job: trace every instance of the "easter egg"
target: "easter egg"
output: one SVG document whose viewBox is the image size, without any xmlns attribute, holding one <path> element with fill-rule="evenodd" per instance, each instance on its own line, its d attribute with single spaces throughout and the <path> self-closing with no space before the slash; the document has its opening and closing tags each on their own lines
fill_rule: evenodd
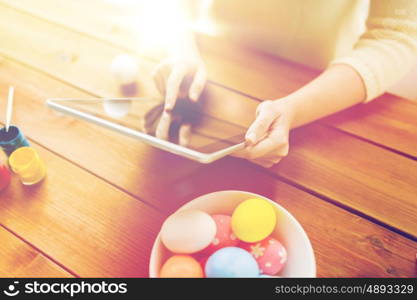
<svg viewBox="0 0 417 300">
<path fill-rule="evenodd" d="M 167 218 L 162 227 L 161 232 L 161 240 L 166 247 L 171 251 L 175 253 L 180 253 L 189 254 L 197 252 L 207 247 L 212 241 L 216 233 L 216 224 L 212 217 L 203 211 L 195 210 L 184 210 L 176 213 Z"/>
<path fill-rule="evenodd" d="M 2 165 L 1 166 L 1 161 L 0 163 L 0 191 L 1 191 L 6 188 L 9 184 L 11 180 L 10 172 L 8 168 L 6 166 Z"/>
<path fill-rule="evenodd" d="M 112 73 L 116 80 L 123 84 L 128 84 L 137 80 L 138 75 L 139 71 L 139 67 L 138 60 L 134 56 L 127 54 L 120 54 L 113 59 L 110 68 Z"/>
<path fill-rule="evenodd" d="M 216 225 L 216 234 L 210 244 L 207 248 L 203 250 L 205 254 L 210 254 L 222 248 L 231 246 L 235 246 L 240 242 L 234 234 L 231 227 L 231 216 L 225 215 L 217 214 L 219 215 L 211 215 Z"/>
<path fill-rule="evenodd" d="M 206 255 L 204 256 L 200 254 L 197 258 L 196 256 L 197 261 L 201 264 L 200 265 L 202 268 L 204 276 L 205 276 L 205 268 L 207 261 L 210 256 L 208 255 Z"/>
<path fill-rule="evenodd" d="M 281 271 L 285 264 L 287 260 L 287 252 L 284 246 L 277 240 L 271 237 L 269 237 L 261 241 L 253 243 L 242 243 L 241 247 L 249 252 L 256 260 L 258 264 L 260 270 L 263 274 L 270 275 L 274 275 Z"/>
<path fill-rule="evenodd" d="M 213 253 L 209 258 L 206 263 L 205 268 L 205 273 L 207 277 L 259 277 L 259 270 L 258 265 L 256 261 L 250 253 L 246 251 L 241 248 L 235 247 L 225 247 Z"/>
<path fill-rule="evenodd" d="M 249 199 L 239 204 L 232 214 L 232 228 L 235 235 L 241 240 L 247 242 L 254 242 L 262 240 L 272 233 L 276 225 L 276 214 L 274 208 L 268 201 L 262 199 L 255 198 Z"/>
<path fill-rule="evenodd" d="M 174 255 L 167 260 L 162 267 L 160 273 L 160 277 L 167 278 L 199 278 L 203 277 L 203 270 L 199 262 L 192 257 L 188 255 Z"/>
</svg>

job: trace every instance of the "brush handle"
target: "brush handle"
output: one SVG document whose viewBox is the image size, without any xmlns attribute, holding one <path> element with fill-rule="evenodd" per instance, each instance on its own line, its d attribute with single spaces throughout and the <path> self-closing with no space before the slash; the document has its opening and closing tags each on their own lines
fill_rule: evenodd
<svg viewBox="0 0 417 300">
<path fill-rule="evenodd" d="M 11 121 L 13 108 L 14 89 L 14 88 L 13 86 L 9 88 L 8 99 L 6 115 L 6 132 L 8 132 Z"/>
</svg>

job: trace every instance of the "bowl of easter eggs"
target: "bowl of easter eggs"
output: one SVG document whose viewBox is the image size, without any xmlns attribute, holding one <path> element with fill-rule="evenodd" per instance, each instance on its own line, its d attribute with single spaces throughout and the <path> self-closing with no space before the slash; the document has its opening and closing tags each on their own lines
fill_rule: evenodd
<svg viewBox="0 0 417 300">
<path fill-rule="evenodd" d="M 153 245 L 150 260 L 149 277 L 173 277 L 206 277 L 210 278 L 245 277 L 257 278 L 276 277 L 316 277 L 316 266 L 314 253 L 310 242 L 304 230 L 295 218 L 286 210 L 274 201 L 259 195 L 242 191 L 220 191 L 201 196 L 187 203 L 166 219 Z"/>
</svg>

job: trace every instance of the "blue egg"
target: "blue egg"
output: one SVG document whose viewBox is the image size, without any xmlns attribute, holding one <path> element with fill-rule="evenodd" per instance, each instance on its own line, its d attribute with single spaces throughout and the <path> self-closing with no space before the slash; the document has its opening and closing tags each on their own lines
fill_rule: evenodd
<svg viewBox="0 0 417 300">
<path fill-rule="evenodd" d="M 241 248 L 235 247 L 226 247 L 221 249 L 220 249 L 212 254 L 207 261 L 205 268 L 205 272 L 207 277 L 258 277 L 260 272 L 258 265 L 256 261 L 250 253 L 245 250 Z"/>
</svg>

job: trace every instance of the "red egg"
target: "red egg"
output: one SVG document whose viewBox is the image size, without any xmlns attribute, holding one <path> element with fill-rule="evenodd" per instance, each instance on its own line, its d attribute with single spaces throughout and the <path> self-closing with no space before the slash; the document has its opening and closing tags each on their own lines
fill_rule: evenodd
<svg viewBox="0 0 417 300">
<path fill-rule="evenodd" d="M 7 187 L 9 185 L 11 178 L 9 169 L 6 166 L 2 165 L 0 160 L 0 191 L 1 191 Z"/>
<path fill-rule="evenodd" d="M 284 246 L 277 240 L 271 237 L 269 237 L 261 241 L 253 243 L 246 243 L 242 242 L 240 246 L 244 249 L 251 253 L 258 263 L 260 269 L 263 274 L 274 275 L 281 271 L 285 264 L 287 260 L 287 252 Z"/>
<path fill-rule="evenodd" d="M 236 246 L 238 245 L 239 241 L 233 233 L 231 226 L 231 216 L 226 215 L 217 214 L 219 215 L 211 215 L 216 224 L 216 234 L 210 245 L 203 250 L 201 254 L 209 255 L 218 250 L 225 247 Z"/>
</svg>

